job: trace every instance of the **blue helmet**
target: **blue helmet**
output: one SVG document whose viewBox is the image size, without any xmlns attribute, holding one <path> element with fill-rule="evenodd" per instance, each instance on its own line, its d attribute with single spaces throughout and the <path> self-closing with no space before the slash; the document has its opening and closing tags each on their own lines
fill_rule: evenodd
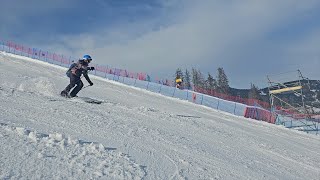
<svg viewBox="0 0 320 180">
<path fill-rule="evenodd" d="M 83 61 L 84 60 L 92 61 L 92 59 L 90 55 L 84 55 L 83 57 Z"/>
</svg>

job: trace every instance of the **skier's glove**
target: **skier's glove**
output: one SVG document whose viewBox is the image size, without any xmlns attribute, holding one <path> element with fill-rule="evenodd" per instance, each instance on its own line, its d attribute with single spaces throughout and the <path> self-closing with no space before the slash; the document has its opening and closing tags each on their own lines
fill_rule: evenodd
<svg viewBox="0 0 320 180">
<path fill-rule="evenodd" d="M 94 67 L 90 67 L 90 70 L 95 70 L 95 68 Z"/>
<path fill-rule="evenodd" d="M 93 83 L 91 82 L 89 82 L 90 86 L 93 86 Z"/>
</svg>

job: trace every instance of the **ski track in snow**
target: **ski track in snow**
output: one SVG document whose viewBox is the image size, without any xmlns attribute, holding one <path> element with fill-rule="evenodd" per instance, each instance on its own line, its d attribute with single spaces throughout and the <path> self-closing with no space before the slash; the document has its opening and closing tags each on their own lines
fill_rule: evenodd
<svg viewBox="0 0 320 180">
<path fill-rule="evenodd" d="M 65 69 L 52 66 L 26 59 L 22 60 L 15 58 L 16 56 L 0 53 L 0 110 L 0 144 L 0 179 L 17 179 L 21 178 L 30 179 L 93 179 L 98 178 L 105 179 L 318 179 L 320 175 L 320 137 L 314 136 L 281 127 L 236 116 L 202 106 L 129 87 L 108 81 L 104 81 L 99 78 L 93 78 L 95 85 L 80 92 L 79 97 L 84 95 L 104 101 L 102 104 L 90 104 L 78 99 L 68 99 L 58 96 L 59 92 L 67 85 L 68 79 L 63 77 Z"/>
</svg>

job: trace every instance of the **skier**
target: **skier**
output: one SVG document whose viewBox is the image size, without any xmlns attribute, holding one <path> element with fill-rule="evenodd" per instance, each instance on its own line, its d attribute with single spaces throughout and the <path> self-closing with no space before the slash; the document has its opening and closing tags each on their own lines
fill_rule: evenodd
<svg viewBox="0 0 320 180">
<path fill-rule="evenodd" d="M 181 89 L 182 87 L 181 88 L 182 82 L 182 80 L 180 76 L 177 76 L 175 82 L 176 80 L 176 88 L 177 88 Z"/>
<path fill-rule="evenodd" d="M 80 59 L 77 63 L 73 63 L 70 67 L 66 73 L 67 75 L 70 79 L 70 84 L 61 92 L 61 96 L 68 97 L 76 97 L 78 92 L 82 89 L 83 85 L 83 83 L 81 80 L 81 75 L 83 74 L 85 78 L 92 87 L 93 84 L 88 75 L 88 70 L 94 70 L 94 67 L 88 67 L 89 63 L 93 60 L 92 59 L 90 55 L 84 55 L 82 59 Z M 71 92 L 69 96 L 69 92 L 74 86 L 75 87 Z"/>
</svg>

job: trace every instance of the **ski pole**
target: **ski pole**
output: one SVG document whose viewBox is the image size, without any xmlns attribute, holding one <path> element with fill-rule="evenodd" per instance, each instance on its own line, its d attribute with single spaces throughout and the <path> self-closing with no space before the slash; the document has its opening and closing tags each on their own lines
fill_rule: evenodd
<svg viewBox="0 0 320 180">
<path fill-rule="evenodd" d="M 81 89 L 84 89 L 90 86 L 91 85 L 86 85 L 88 86 L 85 86 Z"/>
</svg>

